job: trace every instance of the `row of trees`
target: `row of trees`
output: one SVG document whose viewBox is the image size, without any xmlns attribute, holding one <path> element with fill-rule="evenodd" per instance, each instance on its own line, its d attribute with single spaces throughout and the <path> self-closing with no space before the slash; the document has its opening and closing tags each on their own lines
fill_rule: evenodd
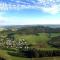
<svg viewBox="0 0 60 60">
<path fill-rule="evenodd" d="M 7 53 L 14 56 L 18 56 L 20 57 L 23 56 L 21 57 L 33 58 L 34 58 L 47 57 L 60 56 L 60 50 L 38 50 L 34 48 L 29 48 L 31 49 L 24 49 L 26 50 L 21 49 L 17 49 L 20 51 L 14 52 L 9 52 Z"/>
</svg>

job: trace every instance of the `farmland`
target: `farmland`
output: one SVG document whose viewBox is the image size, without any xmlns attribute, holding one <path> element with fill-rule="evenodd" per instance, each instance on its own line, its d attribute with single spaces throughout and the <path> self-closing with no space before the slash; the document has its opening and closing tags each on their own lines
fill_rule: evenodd
<svg viewBox="0 0 60 60">
<path fill-rule="evenodd" d="M 4 30 L 2 31 L 1 29 L 0 34 L 0 57 L 2 57 L 6 59 L 7 60 L 50 60 L 48 59 L 53 60 L 60 60 L 60 57 L 59 56 L 55 56 L 51 57 L 52 56 L 48 57 L 47 56 L 45 57 L 37 58 L 31 57 L 33 58 L 21 57 L 19 53 L 19 56 L 10 55 L 8 52 L 13 52 L 15 55 L 15 52 L 20 53 L 21 51 L 19 50 L 23 48 L 23 50 L 26 49 L 24 50 L 28 49 L 30 52 L 29 48 L 30 49 L 36 49 L 37 51 L 40 50 L 44 52 L 45 52 L 49 53 L 47 52 L 51 53 L 48 51 L 52 51 L 55 52 L 53 51 L 57 50 L 55 51 L 60 50 L 60 48 L 55 48 L 57 47 L 51 46 L 52 45 L 48 44 L 48 40 L 49 42 L 53 36 L 54 37 L 60 36 L 60 32 L 56 30 L 58 29 L 54 28 L 57 29 L 53 31 L 52 29 L 53 32 L 47 32 L 46 30 L 46 32 L 42 30 L 46 28 L 42 28 L 41 31 L 41 33 L 38 28 L 39 28 L 38 26 L 37 31 L 35 27 L 34 26 L 34 31 L 31 27 L 29 28 L 28 26 L 27 30 L 25 27 L 25 29 L 21 29 L 20 31 L 20 28 L 17 32 L 15 28 L 15 31 L 14 29 L 10 30 Z M 22 43 L 21 42 L 25 44 L 25 45 L 22 44 L 23 45 L 22 48 L 20 44 Z M 21 41 L 22 39 L 23 41 L 24 42 Z M 32 50 L 34 51 L 36 50 Z M 55 31 L 57 32 L 54 32 Z"/>
</svg>

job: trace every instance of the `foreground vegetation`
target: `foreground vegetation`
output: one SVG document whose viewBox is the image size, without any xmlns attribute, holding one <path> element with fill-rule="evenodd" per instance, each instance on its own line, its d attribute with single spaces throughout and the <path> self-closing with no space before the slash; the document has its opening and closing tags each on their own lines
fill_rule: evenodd
<svg viewBox="0 0 60 60">
<path fill-rule="evenodd" d="M 48 38 L 48 34 L 47 33 L 40 33 L 40 35 L 37 36 L 36 35 L 31 35 L 31 34 L 30 35 L 19 35 L 17 34 L 15 35 L 16 40 L 18 40 L 24 38 L 29 44 L 31 43 L 32 44 L 32 48 L 35 48 L 39 50 L 48 51 L 48 50 L 58 50 L 59 48 L 52 47 L 52 46 L 47 43 L 49 39 L 50 40 L 50 38 Z M 34 60 L 35 58 L 23 58 L 23 57 L 16 57 L 16 56 L 11 56 L 11 55 L 8 55 L 8 53 L 7 53 L 9 50 L 6 49 L 0 50 L 1 52 L 0 54 L 2 54 L 2 55 L 4 58 L 11 59 L 11 60 L 30 60 L 30 59 Z M 56 58 L 56 59 L 60 59 L 59 57 L 46 57 L 46 58 L 37 58 L 39 60 L 39 59 L 45 60 L 45 59 L 48 60 L 48 58 L 50 58 L 51 60 L 53 60 L 54 58 Z M 51 37 L 55 37 L 60 35 L 60 33 L 51 33 Z M 7 54 L 5 55 L 5 54 Z M 9 48 L 8 49 L 9 49 Z M 15 49 L 15 48 L 14 48 Z M 4 55 L 4 56 L 3 55 Z M 6 57 L 5 56 L 6 56 Z"/>
<path fill-rule="evenodd" d="M 7 54 L 6 50 L 0 50 L 0 56 L 6 59 L 7 60 L 60 60 L 60 57 L 56 56 L 57 57 L 48 57 L 36 58 L 27 58 L 21 57 L 11 56 Z"/>
<path fill-rule="evenodd" d="M 48 59 L 52 60 L 56 60 L 54 59 L 58 60 L 56 59 L 60 60 L 60 58 L 56 56 L 60 56 L 60 44 L 59 41 L 60 43 L 60 38 L 59 38 L 55 38 L 59 36 L 60 37 L 60 31 L 59 33 L 58 29 L 54 28 L 55 29 L 51 28 L 53 29 L 46 27 L 47 28 L 43 27 L 37 27 L 33 26 L 35 27 L 29 27 L 16 30 L 14 29 L 9 30 L 11 29 L 5 30 L 0 31 L 0 57 L 2 57 L 6 59 L 7 60 L 50 60 Z M 57 46 L 58 44 L 59 48 L 58 47 L 54 47 Z M 52 45 L 56 45 L 54 46 Z"/>
</svg>

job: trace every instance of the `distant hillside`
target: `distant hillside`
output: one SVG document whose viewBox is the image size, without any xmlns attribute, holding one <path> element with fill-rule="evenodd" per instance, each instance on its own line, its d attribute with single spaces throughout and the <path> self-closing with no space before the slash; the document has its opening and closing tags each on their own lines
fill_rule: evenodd
<svg viewBox="0 0 60 60">
<path fill-rule="evenodd" d="M 0 29 L 6 30 L 7 32 L 7 30 L 12 31 L 16 31 L 17 33 L 24 34 L 35 34 L 45 32 L 51 33 L 54 32 L 60 32 L 60 26 L 58 25 L 14 25 L 12 26 L 1 26 Z"/>
<path fill-rule="evenodd" d="M 0 28 L 19 28 L 24 27 L 35 26 L 41 26 L 54 28 L 60 28 L 60 25 L 8 25 L 4 26 L 0 26 Z"/>
<path fill-rule="evenodd" d="M 53 26 L 55 27 L 48 26 L 39 25 L 35 26 L 26 26 L 22 28 L 18 29 L 18 32 L 21 34 L 35 34 L 44 32 L 47 33 L 51 33 L 60 32 L 60 27 L 57 27 Z"/>
</svg>

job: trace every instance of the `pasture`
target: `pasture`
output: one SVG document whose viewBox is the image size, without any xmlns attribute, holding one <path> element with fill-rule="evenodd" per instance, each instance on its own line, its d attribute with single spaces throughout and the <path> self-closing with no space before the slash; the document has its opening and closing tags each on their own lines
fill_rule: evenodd
<svg viewBox="0 0 60 60">
<path fill-rule="evenodd" d="M 19 40 L 24 39 L 29 43 L 32 44 L 32 47 L 37 49 L 44 50 L 50 50 L 59 49 L 51 46 L 47 43 L 51 38 L 51 37 L 60 36 L 60 33 L 51 33 L 50 39 L 48 36 L 48 33 L 39 33 L 38 37 L 37 35 L 26 35 L 16 34 L 14 35 L 15 39 L 15 40 Z M 6 59 L 7 60 L 60 60 L 60 57 L 49 57 L 35 58 L 29 58 L 19 57 L 8 55 L 7 51 L 8 53 L 8 50 L 0 49 L 0 56 Z"/>
</svg>

